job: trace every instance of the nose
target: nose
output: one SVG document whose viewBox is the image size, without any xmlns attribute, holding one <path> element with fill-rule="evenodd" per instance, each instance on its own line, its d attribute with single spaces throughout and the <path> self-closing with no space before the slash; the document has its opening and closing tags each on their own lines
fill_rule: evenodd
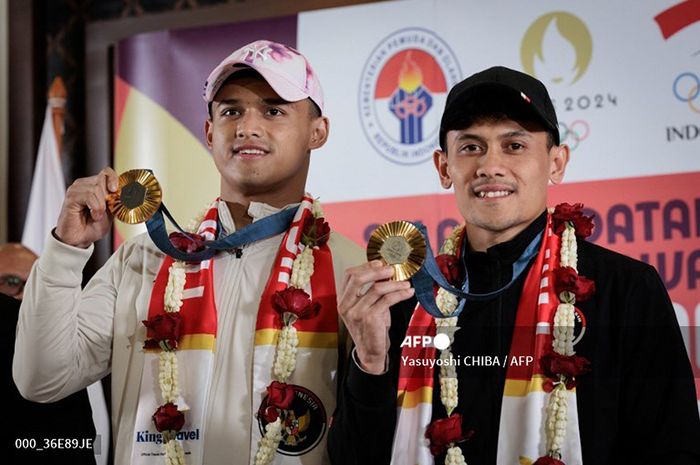
<svg viewBox="0 0 700 465">
<path fill-rule="evenodd" d="M 261 137 L 264 131 L 261 119 L 261 117 L 252 111 L 247 111 L 238 119 L 238 123 L 236 127 L 236 138 L 242 139 L 256 137 Z"/>
<path fill-rule="evenodd" d="M 496 149 L 489 149 L 487 152 L 479 157 L 477 162 L 478 164 L 474 175 L 479 178 L 503 177 L 506 173 L 506 169 L 504 163 L 504 154 Z"/>
</svg>

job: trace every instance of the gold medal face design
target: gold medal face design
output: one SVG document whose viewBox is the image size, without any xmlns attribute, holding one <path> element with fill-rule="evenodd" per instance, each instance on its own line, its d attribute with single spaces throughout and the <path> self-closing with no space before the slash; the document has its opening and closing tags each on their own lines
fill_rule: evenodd
<svg viewBox="0 0 700 465">
<path fill-rule="evenodd" d="M 379 226 L 372 234 L 367 245 L 367 255 L 368 261 L 381 260 L 394 267 L 394 274 L 391 279 L 395 281 L 409 280 L 421 267 L 426 255 L 426 245 L 424 237 L 414 225 L 405 221 L 395 221 Z"/>
<path fill-rule="evenodd" d="M 137 169 L 122 173 L 119 177 L 119 186 L 117 191 L 109 196 L 107 202 L 110 210 L 114 217 L 125 223 L 136 224 L 147 221 L 160 207 L 162 200 L 162 191 L 157 180 L 149 170 Z"/>
</svg>

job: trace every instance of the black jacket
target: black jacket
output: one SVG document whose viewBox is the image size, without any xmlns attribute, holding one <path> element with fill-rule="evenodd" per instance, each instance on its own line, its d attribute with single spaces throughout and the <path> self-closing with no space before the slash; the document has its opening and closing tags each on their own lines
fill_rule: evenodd
<svg viewBox="0 0 700 465">
<path fill-rule="evenodd" d="M 577 389 L 578 413 L 584 463 L 593 465 L 646 464 L 700 464 L 700 424 L 693 375 L 671 302 L 660 278 L 653 267 L 585 241 L 578 241 L 579 274 L 595 281 L 596 293 L 591 300 L 577 304 L 586 318 L 585 334 L 575 348 L 577 353 L 591 360 L 593 372 L 580 377 Z M 332 464 L 389 464 L 396 418 L 396 398 L 400 347 L 416 301 L 412 299 L 392 307 L 391 343 L 389 372 L 376 376 L 364 373 L 351 361 L 340 391 L 338 404 L 329 433 L 328 446 Z M 456 411 L 463 415 L 463 430 L 473 429 L 475 433 L 471 440 L 460 445 L 469 465 L 490 465 L 496 463 L 497 445 L 505 367 L 460 367 L 458 371 L 460 403 Z M 509 352 L 518 302 L 528 269 L 499 297 L 487 302 L 469 304 L 457 321 L 459 326 L 452 349 L 454 355 L 505 355 Z M 513 240 L 493 246 L 485 252 L 468 253 L 465 258 L 472 292 L 480 293 L 500 288 L 511 280 L 512 264 L 535 235 L 543 230 L 547 218 L 544 213 Z M 433 419 L 446 417 L 436 388 L 433 400 Z M 444 464 L 444 456 L 436 457 L 436 464 Z"/>
</svg>

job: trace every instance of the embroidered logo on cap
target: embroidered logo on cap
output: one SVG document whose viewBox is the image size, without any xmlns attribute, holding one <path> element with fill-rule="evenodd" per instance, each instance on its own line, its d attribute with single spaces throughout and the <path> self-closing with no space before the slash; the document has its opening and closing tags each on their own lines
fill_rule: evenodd
<svg viewBox="0 0 700 465">
<path fill-rule="evenodd" d="M 241 52 L 244 61 L 248 63 L 255 63 L 259 59 L 263 61 L 267 60 L 272 52 L 272 48 L 267 45 L 260 46 L 252 44 L 244 48 Z"/>
</svg>

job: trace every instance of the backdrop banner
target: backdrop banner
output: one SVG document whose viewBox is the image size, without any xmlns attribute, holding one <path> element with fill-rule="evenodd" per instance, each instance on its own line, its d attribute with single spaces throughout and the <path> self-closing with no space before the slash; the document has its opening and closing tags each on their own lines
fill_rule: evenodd
<svg viewBox="0 0 700 465">
<path fill-rule="evenodd" d="M 689 0 L 637 2 L 634 6 L 597 0 L 567 4 L 565 10 L 557 0 L 470 2 L 459 0 L 408 0 L 313 11 L 290 17 L 210 27 L 142 34 L 121 42 L 117 48 L 115 87 L 115 167 L 117 171 L 140 167 L 153 169 L 165 191 L 165 202 L 179 220 L 186 222 L 219 192 L 219 178 L 202 137 L 206 110 L 201 94 L 208 71 L 235 48 L 260 37 L 285 42 L 307 55 L 322 82 L 331 129 L 327 146 L 313 153 L 308 188 L 320 197 L 333 227 L 363 246 L 376 224 L 398 219 L 425 222 L 435 243 L 447 236 L 460 219 L 452 195 L 441 188 L 432 161 L 437 142 L 439 122 L 448 90 L 467 75 L 498 64 L 527 72 L 543 81 L 552 95 L 560 121 L 561 140 L 572 148 L 565 184 L 551 188 L 551 204 L 582 202 L 597 218 L 592 241 L 649 263 L 658 269 L 670 293 L 696 375 L 700 369 L 700 148 L 700 1 Z M 117 225 L 119 241 L 130 237 L 144 229 Z"/>
</svg>

